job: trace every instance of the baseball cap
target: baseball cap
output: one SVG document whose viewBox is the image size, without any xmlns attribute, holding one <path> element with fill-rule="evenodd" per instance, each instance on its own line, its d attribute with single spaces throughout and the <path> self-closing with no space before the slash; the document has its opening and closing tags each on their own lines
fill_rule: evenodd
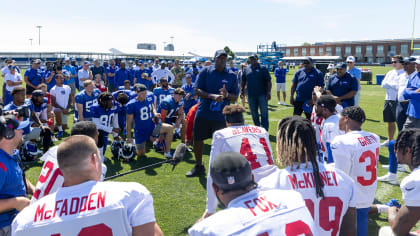
<svg viewBox="0 0 420 236">
<path fill-rule="evenodd" d="M 258 55 L 257 54 L 253 54 L 249 56 L 249 58 L 253 58 L 258 59 Z"/>
<path fill-rule="evenodd" d="M 313 63 L 313 59 L 311 57 L 307 57 L 302 61 L 307 61 L 311 63 L 312 64 Z"/>
<path fill-rule="evenodd" d="M 65 57 L 64 60 L 65 61 L 70 61 L 70 58 L 69 57 Z"/>
<path fill-rule="evenodd" d="M 322 107 L 327 108 L 330 110 L 335 110 L 336 104 L 336 100 L 330 95 L 322 95 L 317 99 L 316 104 Z"/>
<path fill-rule="evenodd" d="M 159 63 L 162 64 L 166 64 L 168 63 L 164 60 L 163 60 Z"/>
<path fill-rule="evenodd" d="M 420 64 L 420 57 L 416 59 L 416 64 Z"/>
<path fill-rule="evenodd" d="M 89 61 L 86 61 L 82 64 L 86 65 L 90 65 Z"/>
<path fill-rule="evenodd" d="M 342 62 L 341 62 L 337 64 L 336 67 L 338 69 L 346 69 L 347 67 L 346 63 Z"/>
<path fill-rule="evenodd" d="M 76 58 L 72 58 L 71 61 L 76 61 Z"/>
<path fill-rule="evenodd" d="M 216 155 L 211 164 L 210 175 L 212 179 L 216 186 L 223 190 L 235 190 L 242 189 L 246 187 L 251 183 L 255 183 L 252 176 L 251 167 L 249 163 L 245 157 L 239 153 L 228 151 L 230 152 L 223 152 Z"/>
<path fill-rule="evenodd" d="M 227 56 L 227 54 L 225 50 L 217 50 L 215 53 L 214 59 L 215 58 L 217 58 L 223 55 L 226 56 Z"/>
<path fill-rule="evenodd" d="M 355 57 L 353 56 L 348 56 L 346 62 L 355 62 Z"/>
<path fill-rule="evenodd" d="M 334 64 L 329 64 L 327 68 L 328 69 L 334 69 Z"/>
<path fill-rule="evenodd" d="M 143 60 L 139 60 L 138 63 L 140 64 L 144 64 L 144 61 Z"/>
<path fill-rule="evenodd" d="M 412 57 L 404 57 L 404 58 L 402 62 L 403 63 L 412 63 L 416 62 L 416 58 Z"/>
<path fill-rule="evenodd" d="M 154 63 L 150 60 L 148 60 L 148 63 Z"/>
<path fill-rule="evenodd" d="M 32 92 L 32 96 L 34 97 L 35 96 L 44 96 L 44 94 L 42 90 L 37 90 L 39 89 L 35 90 Z"/>
<path fill-rule="evenodd" d="M 187 73 L 185 77 L 191 77 L 193 76 L 189 73 Z"/>
<path fill-rule="evenodd" d="M 38 64 L 42 63 L 41 62 L 41 60 L 39 59 L 35 59 L 34 58 L 33 63 Z"/>
<path fill-rule="evenodd" d="M 134 90 L 137 92 L 139 92 L 146 91 L 147 89 L 145 85 L 138 83 L 137 82 L 134 86 Z"/>
</svg>

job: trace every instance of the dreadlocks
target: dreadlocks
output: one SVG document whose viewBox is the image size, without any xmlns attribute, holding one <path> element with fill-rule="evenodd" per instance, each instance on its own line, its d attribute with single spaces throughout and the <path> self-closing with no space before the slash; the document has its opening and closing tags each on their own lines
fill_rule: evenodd
<svg viewBox="0 0 420 236">
<path fill-rule="evenodd" d="M 111 93 L 109 92 L 104 92 L 100 94 L 97 99 L 98 100 L 98 104 L 102 107 L 106 109 L 108 109 L 109 108 L 107 103 L 109 100 L 113 100 L 114 99 Z"/>
<path fill-rule="evenodd" d="M 420 129 L 418 128 L 411 128 L 402 131 L 399 133 L 394 147 L 396 153 L 398 150 L 402 151 L 402 155 L 406 153 L 406 147 L 410 148 L 412 155 L 411 160 L 411 164 L 414 168 L 420 165 Z"/>
<path fill-rule="evenodd" d="M 323 188 L 324 185 L 320 177 L 317 157 L 320 157 L 316 140 L 315 131 L 310 121 L 299 116 L 294 116 L 292 117 L 288 117 L 279 122 L 277 134 L 277 144 L 276 148 L 277 154 L 277 163 L 284 166 L 290 166 L 292 171 L 295 162 L 302 163 L 306 163 L 306 169 L 308 166 L 308 162 L 311 162 L 313 168 L 315 187 L 316 185 L 316 193 L 318 197 L 324 197 Z M 297 170 L 301 165 L 297 165 Z"/>
</svg>

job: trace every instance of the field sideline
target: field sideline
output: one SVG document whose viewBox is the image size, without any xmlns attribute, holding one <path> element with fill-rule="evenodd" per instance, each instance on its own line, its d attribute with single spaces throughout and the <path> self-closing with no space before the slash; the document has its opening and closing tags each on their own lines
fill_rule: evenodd
<svg viewBox="0 0 420 236">
<path fill-rule="evenodd" d="M 166 164 L 117 178 L 113 181 L 137 182 L 146 186 L 153 195 L 156 218 L 165 235 L 185 235 L 189 229 L 202 214 L 205 209 L 206 199 L 206 177 L 194 178 L 186 178 L 185 173 L 191 169 L 195 163 L 193 153 L 187 153 L 184 161 L 177 166 L 175 170 L 171 171 L 171 166 Z M 367 85 L 366 82 L 362 82 L 361 98 L 360 103 L 366 113 L 367 119 L 363 126 L 364 130 L 380 135 L 382 141 L 387 138 L 386 126 L 382 121 L 382 110 L 386 91 L 375 84 L 375 74 L 384 74 L 393 67 L 370 67 L 372 71 L 374 85 Z M 165 160 L 162 154 L 154 152 L 149 143 L 146 158 L 125 163 L 113 159 L 109 146 L 105 156 L 108 168 L 107 177 L 149 164 Z M 275 79 L 273 75 L 272 99 L 269 103 L 270 135 L 271 146 L 275 157 L 276 128 L 278 120 L 291 115 L 294 107 L 277 105 L 277 100 L 275 88 Z M 375 201 L 380 202 L 386 202 L 393 197 L 401 202 L 401 192 L 399 187 L 379 182 L 376 194 Z M 388 224 L 386 214 L 369 218 L 369 235 L 377 235 L 380 226 Z M 39 162 L 30 165 L 26 173 L 31 182 L 35 184 L 39 175 L 43 163 Z M 386 169 L 381 168 L 381 164 L 388 164 L 388 148 L 380 148 L 380 161 L 377 174 L 381 176 L 387 173 Z M 211 143 L 211 139 L 205 142 L 203 159 L 207 170 Z M 289 100 L 291 82 L 295 70 L 291 70 L 287 75 L 287 104 Z M 252 119 L 249 111 L 245 118 L 247 124 L 252 124 Z M 399 172 L 397 177 L 400 181 L 408 174 Z M 173 142 L 172 148 L 176 147 L 180 140 Z M 72 126 L 72 119 L 69 119 L 69 126 Z M 420 230 L 420 222 L 415 227 Z M 24 72 L 22 69 L 22 80 Z"/>
</svg>

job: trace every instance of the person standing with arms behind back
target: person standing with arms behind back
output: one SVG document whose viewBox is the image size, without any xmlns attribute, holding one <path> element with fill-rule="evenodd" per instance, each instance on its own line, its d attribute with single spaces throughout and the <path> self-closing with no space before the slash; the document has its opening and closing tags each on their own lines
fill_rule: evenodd
<svg viewBox="0 0 420 236">
<path fill-rule="evenodd" d="M 313 105 L 312 98 L 312 92 L 316 86 L 324 87 L 324 77 L 322 73 L 317 69 L 313 65 L 313 61 L 311 57 L 307 57 L 303 63 L 303 68 L 300 69 L 295 73 L 291 89 L 290 104 L 294 106 L 294 110 L 293 115 L 301 115 L 303 111 L 303 107 L 306 103 L 311 106 Z M 310 119 L 311 115 L 312 108 L 310 107 L 309 112 L 305 112 L 306 119 Z M 296 98 L 293 97 L 296 91 Z"/>
<path fill-rule="evenodd" d="M 271 98 L 271 77 L 267 68 L 263 66 L 258 63 L 258 56 L 256 54 L 249 56 L 250 65 L 245 68 L 242 75 L 241 90 L 241 99 L 246 95 L 242 92 L 245 91 L 245 87 L 249 88 L 248 91 L 248 100 L 249 106 L 252 116 L 253 121 L 255 126 L 261 126 L 268 131 L 269 129 L 268 106 L 268 102 Z M 261 123 L 259 115 L 258 108 L 260 109 L 261 115 Z"/>
<path fill-rule="evenodd" d="M 228 71 L 226 67 L 227 57 L 227 53 L 223 50 L 218 50 L 214 55 L 215 65 L 206 67 L 199 73 L 196 83 L 194 85 L 194 91 L 196 95 L 200 97 L 200 101 L 195 118 L 193 131 L 194 135 L 194 152 L 196 161 L 196 165 L 185 175 L 188 177 L 203 175 L 205 174 L 205 169 L 202 160 L 204 141 L 206 139 L 212 138 L 213 133 L 218 130 L 222 129 L 226 127 L 226 122 L 222 112 L 224 106 L 236 101 L 239 92 L 237 78 L 235 74 Z"/>
<path fill-rule="evenodd" d="M 274 74 L 276 78 L 276 86 L 278 102 L 278 105 L 281 105 L 280 92 L 280 90 L 282 90 L 283 96 L 283 105 L 286 105 L 286 75 L 289 70 L 283 67 L 283 61 L 279 61 L 278 64 L 278 68 L 275 69 Z"/>
</svg>

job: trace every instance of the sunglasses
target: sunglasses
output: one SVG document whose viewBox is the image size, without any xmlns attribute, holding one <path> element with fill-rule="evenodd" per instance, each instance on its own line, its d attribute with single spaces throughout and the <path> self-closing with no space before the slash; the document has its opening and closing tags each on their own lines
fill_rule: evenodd
<svg viewBox="0 0 420 236">
<path fill-rule="evenodd" d="M 401 63 L 401 61 L 392 61 L 392 64 Z"/>
<path fill-rule="evenodd" d="M 347 62 L 347 64 L 352 64 L 354 62 Z"/>
</svg>

